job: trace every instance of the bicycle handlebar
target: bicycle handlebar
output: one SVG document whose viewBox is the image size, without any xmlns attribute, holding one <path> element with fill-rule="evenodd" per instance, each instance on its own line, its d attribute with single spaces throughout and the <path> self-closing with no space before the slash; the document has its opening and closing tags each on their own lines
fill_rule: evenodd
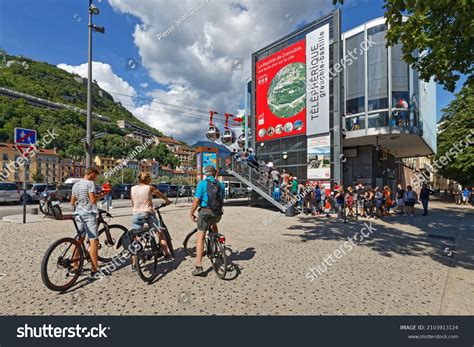
<svg viewBox="0 0 474 347">
<path fill-rule="evenodd" d="M 169 205 L 166 203 L 162 203 L 162 204 L 154 206 L 154 208 L 156 211 L 160 210 L 160 209 L 165 207 Z"/>
<path fill-rule="evenodd" d="M 105 214 L 105 216 L 109 218 L 113 218 L 113 216 L 108 212 L 104 210 L 100 209 L 98 209 L 99 215 L 101 215 L 101 216 Z"/>
</svg>

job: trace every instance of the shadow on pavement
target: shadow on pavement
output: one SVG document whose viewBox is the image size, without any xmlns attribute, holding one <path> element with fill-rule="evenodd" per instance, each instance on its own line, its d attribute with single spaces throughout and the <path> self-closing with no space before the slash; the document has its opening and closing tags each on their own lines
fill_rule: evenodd
<svg viewBox="0 0 474 347">
<path fill-rule="evenodd" d="M 227 250 L 226 254 L 228 263 L 227 268 L 227 272 L 225 280 L 230 281 L 236 279 L 240 275 L 243 268 L 237 261 L 243 261 L 252 259 L 256 253 L 255 248 L 251 247 L 248 248 L 243 251 L 233 251 L 231 247 L 227 246 L 226 248 Z"/>
<path fill-rule="evenodd" d="M 375 230 L 368 238 L 358 244 L 359 247 L 368 247 L 386 257 L 391 257 L 395 254 L 406 256 L 427 256 L 444 265 L 454 267 L 458 266 L 468 269 L 474 269 L 474 233 L 472 232 L 473 216 L 472 212 L 454 208 L 448 209 L 431 208 L 428 216 L 421 216 L 421 211 L 414 217 L 391 215 L 373 223 Z M 371 221 L 362 220 L 345 223 L 334 218 L 328 219 L 300 216 L 298 224 L 288 228 L 289 230 L 302 231 L 298 234 L 283 234 L 292 237 L 298 237 L 301 242 L 309 242 L 321 240 L 328 240 L 344 242 L 362 230 L 365 221 L 368 225 Z M 415 234 L 404 231 L 404 226 L 416 227 L 421 234 Z M 394 227 L 390 226 L 391 222 L 398 225 Z"/>
<path fill-rule="evenodd" d="M 174 260 L 172 261 L 164 262 L 162 261 L 157 264 L 157 275 L 148 283 L 151 285 L 157 282 L 163 278 L 169 273 L 178 268 L 182 262 L 186 259 L 186 255 L 183 247 L 174 250 L 175 256 Z"/>
</svg>

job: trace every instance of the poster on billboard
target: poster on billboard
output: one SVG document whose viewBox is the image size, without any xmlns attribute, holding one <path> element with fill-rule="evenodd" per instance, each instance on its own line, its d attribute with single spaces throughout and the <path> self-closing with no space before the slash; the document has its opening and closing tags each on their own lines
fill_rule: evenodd
<svg viewBox="0 0 474 347">
<path fill-rule="evenodd" d="M 270 56 L 257 62 L 256 67 L 256 127 L 257 141 L 267 140 L 306 133 L 306 57 L 305 40 L 301 40 Z"/>
<path fill-rule="evenodd" d="M 208 165 L 212 166 L 217 169 L 217 153 L 215 152 L 203 152 L 202 155 L 202 166 L 203 173 L 204 175 L 204 170 Z"/>
<path fill-rule="evenodd" d="M 306 116 L 307 136 L 322 134 L 329 132 L 329 35 L 329 23 L 314 30 L 306 35 L 306 80 L 307 84 L 306 93 Z"/>
<path fill-rule="evenodd" d="M 324 136 L 319 136 L 307 138 L 307 178 L 319 180 L 324 179 L 329 179 L 331 176 L 330 160 L 331 154 L 330 135 L 322 135 Z"/>
</svg>

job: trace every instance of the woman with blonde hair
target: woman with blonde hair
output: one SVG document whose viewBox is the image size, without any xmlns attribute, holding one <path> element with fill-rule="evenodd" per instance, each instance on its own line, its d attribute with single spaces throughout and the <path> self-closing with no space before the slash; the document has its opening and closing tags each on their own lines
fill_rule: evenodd
<svg viewBox="0 0 474 347">
<path fill-rule="evenodd" d="M 150 184 L 151 180 L 150 173 L 143 172 L 138 175 L 139 184 L 132 187 L 131 190 L 131 200 L 133 209 L 132 224 L 132 229 L 139 229 L 143 227 L 146 222 L 149 226 L 149 227 L 154 229 L 156 234 L 158 234 L 160 247 L 164 253 L 166 259 L 170 259 L 171 257 L 166 240 L 165 240 L 160 229 L 160 223 L 155 213 L 153 206 L 153 195 L 164 200 L 166 204 L 172 204 L 171 200 Z M 136 271 L 136 258 L 135 255 L 132 259 L 132 271 Z"/>
</svg>

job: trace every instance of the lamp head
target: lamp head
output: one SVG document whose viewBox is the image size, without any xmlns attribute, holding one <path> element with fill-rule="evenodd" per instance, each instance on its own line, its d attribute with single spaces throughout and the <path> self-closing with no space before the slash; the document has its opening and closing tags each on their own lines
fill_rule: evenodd
<svg viewBox="0 0 474 347">
<path fill-rule="evenodd" d="M 93 4 L 92 3 L 89 9 L 90 13 L 94 15 L 98 15 L 100 12 L 98 8 Z"/>
</svg>

